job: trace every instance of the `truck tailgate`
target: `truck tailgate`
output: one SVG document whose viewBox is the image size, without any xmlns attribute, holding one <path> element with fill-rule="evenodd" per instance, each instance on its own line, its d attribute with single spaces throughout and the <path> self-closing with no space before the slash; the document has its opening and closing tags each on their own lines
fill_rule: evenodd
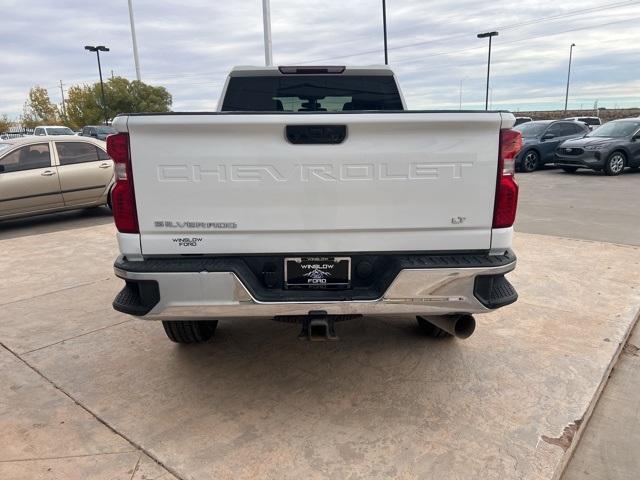
<svg viewBox="0 0 640 480">
<path fill-rule="evenodd" d="M 115 120 L 118 130 L 129 130 L 132 165 L 142 251 L 144 255 L 193 254 L 312 253 L 379 251 L 438 251 L 490 249 L 501 113 L 402 112 L 392 113 L 295 114 L 185 114 L 133 115 Z M 295 144 L 286 139 L 286 127 L 294 125 L 313 126 L 346 126 L 346 139 L 336 144 Z"/>
</svg>

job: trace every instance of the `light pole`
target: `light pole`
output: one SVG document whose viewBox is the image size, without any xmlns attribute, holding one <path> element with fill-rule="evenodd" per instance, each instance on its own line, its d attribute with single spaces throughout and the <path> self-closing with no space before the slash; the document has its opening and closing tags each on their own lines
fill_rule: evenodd
<svg viewBox="0 0 640 480">
<path fill-rule="evenodd" d="M 98 64 L 100 81 L 101 92 L 103 112 L 105 121 L 105 126 L 108 122 L 108 120 L 104 88 L 102 74 L 101 69 L 100 56 L 100 52 L 108 52 L 110 48 L 100 45 L 98 46 L 85 46 L 84 49 L 92 52 L 96 52 Z"/>
<path fill-rule="evenodd" d="M 265 59 L 265 66 L 271 66 L 273 62 L 272 55 L 272 41 L 271 32 L 270 9 L 270 0 L 262 0 L 263 12 L 263 31 L 264 37 Z"/>
<path fill-rule="evenodd" d="M 497 36 L 500 34 L 496 31 L 491 31 L 493 32 L 488 32 L 477 34 L 477 38 L 489 38 L 488 60 L 487 67 L 486 93 L 485 102 L 485 110 L 488 110 L 489 94 L 490 67 L 491 55 L 492 37 Z"/>
<path fill-rule="evenodd" d="M 136 73 L 136 77 L 138 81 L 141 81 L 141 74 L 139 62 L 138 50 L 136 33 L 135 28 L 134 16 L 133 9 L 132 0 L 128 0 L 128 4 L 130 20 L 131 31 L 133 47 L 134 60 Z"/>
<path fill-rule="evenodd" d="M 383 24 L 384 46 L 384 53 L 385 65 L 388 65 L 388 59 L 387 38 L 387 34 L 386 13 L 386 0 L 382 0 L 383 14 Z"/>
<path fill-rule="evenodd" d="M 569 85 L 570 81 L 571 65 L 572 61 L 572 51 L 576 44 L 572 43 L 570 47 L 570 52 L 568 68 L 567 82 L 566 89 L 565 103 L 564 110 L 566 114 L 568 107 L 568 105 Z"/>
</svg>

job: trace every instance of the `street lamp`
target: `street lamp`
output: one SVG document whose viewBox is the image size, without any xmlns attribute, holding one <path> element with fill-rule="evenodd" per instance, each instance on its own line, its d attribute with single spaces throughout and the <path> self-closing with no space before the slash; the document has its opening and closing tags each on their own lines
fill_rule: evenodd
<svg viewBox="0 0 640 480">
<path fill-rule="evenodd" d="M 108 52 L 110 49 L 104 46 L 101 45 L 97 46 L 85 46 L 84 49 L 92 52 L 96 52 L 98 64 L 100 81 L 103 111 L 105 122 L 105 126 L 108 122 L 106 104 L 103 81 L 101 69 L 100 56 L 100 52 Z"/>
<path fill-rule="evenodd" d="M 576 44 L 572 43 L 570 47 L 570 52 L 568 70 L 565 101 L 565 105 L 564 110 L 566 114 L 568 107 L 568 105 L 569 85 L 570 81 L 571 65 L 572 61 L 572 51 L 574 46 L 575 48 Z"/>
<path fill-rule="evenodd" d="M 490 67 L 491 55 L 492 37 L 497 36 L 500 34 L 496 31 L 491 31 L 493 32 L 488 32 L 477 34 L 477 38 L 489 38 L 488 60 L 487 67 L 486 93 L 485 102 L 485 110 L 488 110 L 489 94 L 489 89 Z"/>
</svg>

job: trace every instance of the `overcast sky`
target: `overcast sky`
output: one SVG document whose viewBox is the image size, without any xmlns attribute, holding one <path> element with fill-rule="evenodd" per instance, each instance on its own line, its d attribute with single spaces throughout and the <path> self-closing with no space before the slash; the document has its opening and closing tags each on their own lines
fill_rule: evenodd
<svg viewBox="0 0 640 480">
<path fill-rule="evenodd" d="M 474 0 L 387 0 L 389 52 L 390 64 L 398 74 L 410 108 L 458 109 L 462 81 L 462 108 L 483 108 L 488 41 L 475 38 L 478 31 L 499 30 L 492 53 L 492 107 L 503 109 L 554 109 L 563 107 L 570 44 L 575 42 L 569 108 L 592 108 L 596 99 L 602 107 L 640 106 L 640 1 L 590 0 L 495 0 L 487 3 Z M 127 1 L 92 2 L 64 0 L 0 0 L 0 112 L 17 118 L 30 87 L 36 84 L 47 88 L 54 102 L 60 102 L 59 80 L 68 86 L 97 80 L 96 56 L 82 49 L 85 44 L 103 44 L 112 50 L 103 56 L 103 73 L 135 78 Z M 262 65 L 264 61 L 261 0 L 133 0 L 143 81 L 166 87 L 174 97 L 173 110 L 214 110 L 227 71 L 234 65 Z M 326 64 L 367 65 L 383 63 L 381 0 L 271 0 L 274 64 Z"/>
</svg>

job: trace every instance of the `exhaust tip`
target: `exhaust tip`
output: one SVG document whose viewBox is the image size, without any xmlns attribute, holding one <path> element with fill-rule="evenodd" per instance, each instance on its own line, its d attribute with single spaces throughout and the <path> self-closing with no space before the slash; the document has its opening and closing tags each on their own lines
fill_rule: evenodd
<svg viewBox="0 0 640 480">
<path fill-rule="evenodd" d="M 469 338 L 474 332 L 476 327 L 476 323 L 475 318 L 471 315 L 466 314 L 459 316 L 454 325 L 454 333 L 455 337 L 462 339 Z"/>
<path fill-rule="evenodd" d="M 422 331 L 435 338 L 442 338 L 445 336 L 453 336 L 460 339 L 464 339 L 468 338 L 474 333 L 476 324 L 474 317 L 469 314 L 454 314 L 452 315 L 417 316 L 418 323 Z"/>
</svg>

